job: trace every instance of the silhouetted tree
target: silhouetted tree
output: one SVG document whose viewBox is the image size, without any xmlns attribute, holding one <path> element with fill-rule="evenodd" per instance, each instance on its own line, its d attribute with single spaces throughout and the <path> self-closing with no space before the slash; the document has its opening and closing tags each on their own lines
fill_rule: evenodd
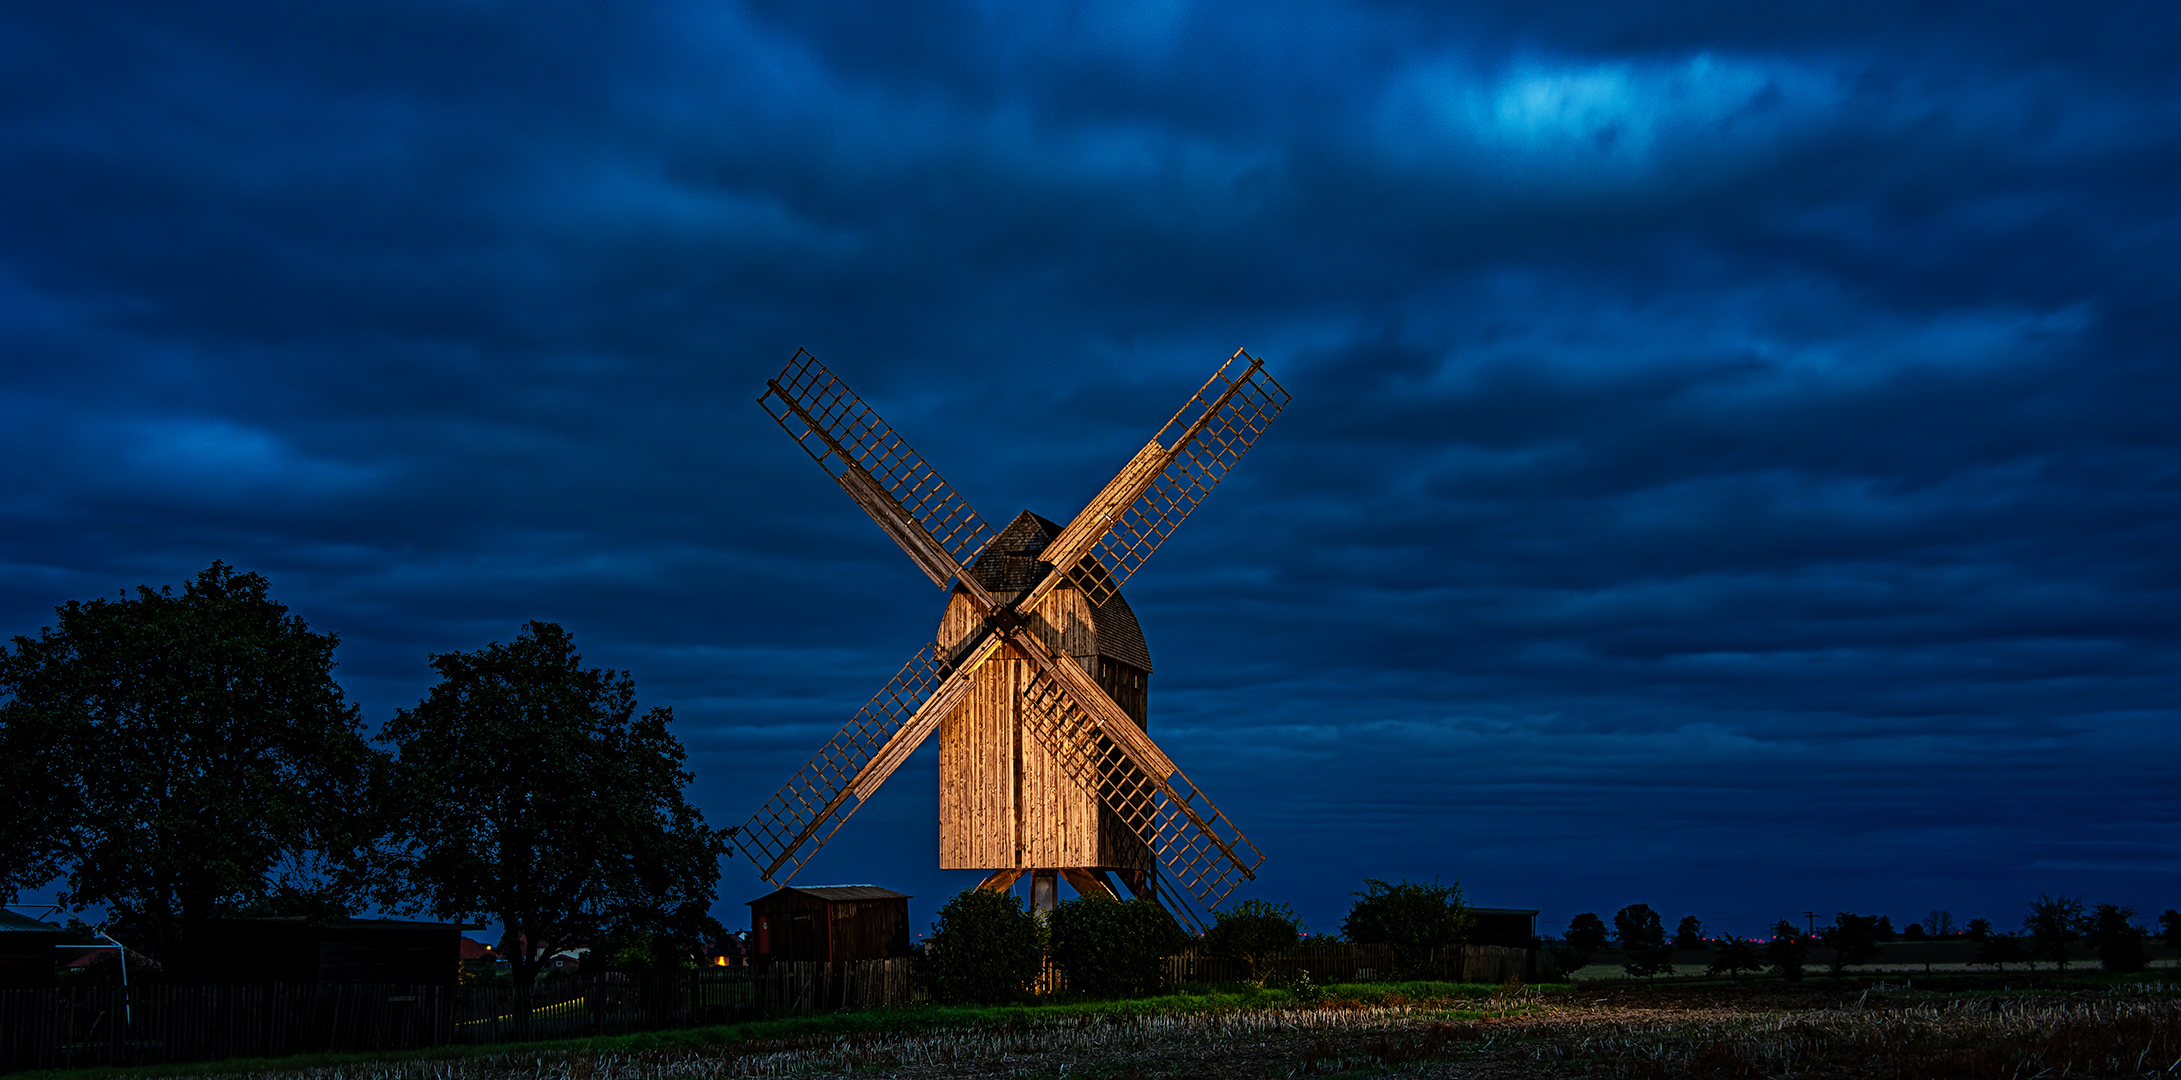
<svg viewBox="0 0 2181 1080">
<path fill-rule="evenodd" d="M 182 589 L 140 587 L 135 598 L 67 603 L 56 609 L 58 624 L 0 651 L 0 777 L 9 799 L 8 825 L 0 831 L 0 892 L 63 878 L 59 901 L 71 907 L 102 906 L 132 946 L 171 960 L 188 921 L 245 911 L 347 912 L 368 829 L 371 780 L 381 763 L 362 737 L 358 713 L 332 677 L 337 635 L 315 632 L 269 596 L 269 581 L 215 562 Z"/>
<path fill-rule="evenodd" d="M 2102 967 L 2111 972 L 2130 973 L 2144 970 L 2148 965 L 2147 932 L 2133 923 L 2136 911 L 2117 904 L 2098 904 L 2086 920 L 2085 934 L 2096 951 Z"/>
<path fill-rule="evenodd" d="M 1366 891 L 1352 894 L 1357 897 L 1343 923 L 1342 934 L 1349 941 L 1361 944 L 1386 944 L 1392 947 L 1400 970 L 1411 975 L 1425 971 L 1434 950 L 1455 944 L 1469 933 L 1473 920 L 1463 901 L 1459 881 L 1448 885 L 1403 881 L 1395 885 L 1376 879 L 1365 879 Z"/>
<path fill-rule="evenodd" d="M 1927 935 L 1933 938 L 1947 938 L 1955 935 L 1956 931 L 1953 918 L 1949 911 L 1941 910 L 1932 910 L 1926 916 L 1924 924 Z"/>
<path fill-rule="evenodd" d="M 1725 973 L 1737 979 L 1742 972 L 1755 972 L 1763 970 L 1765 964 L 1756 946 L 1750 942 L 1730 933 L 1719 943 L 1716 954 L 1707 968 L 1707 974 L 1715 975 Z"/>
<path fill-rule="evenodd" d="M 1687 915 L 1680 920 L 1672 942 L 1676 948 L 1686 950 L 1697 950 L 1705 947 L 1701 922 L 1695 915 Z"/>
<path fill-rule="evenodd" d="M 1790 922 L 1782 920 L 1774 926 L 1771 940 L 1766 943 L 1764 952 L 1771 969 L 1788 981 L 1799 981 L 1803 978 L 1808 952 L 1808 944 L 1802 933 Z"/>
<path fill-rule="evenodd" d="M 726 850 L 724 832 L 710 828 L 682 793 L 693 778 L 683 767 L 684 751 L 670 731 L 671 709 L 655 707 L 638 716 L 634 684 L 626 673 L 583 667 L 571 636 L 558 625 L 533 621 L 509 644 L 432 656 L 441 679 L 414 710 L 398 710 L 379 738 L 398 747 L 397 782 L 379 892 L 383 905 L 454 921 L 489 916 L 503 926 L 500 954 L 510 959 L 515 983 L 529 985 L 552 953 L 608 936 L 650 933 L 693 944 L 721 932 L 708 911 L 717 894 L 718 856 Z"/>
<path fill-rule="evenodd" d="M 2037 956 L 2053 961 L 2063 971 L 2066 967 L 2075 944 L 2081 938 L 2085 919 L 2084 906 L 2079 898 L 2053 897 L 2041 894 L 2038 900 L 2031 902 L 2024 923 L 2024 930 Z"/>
<path fill-rule="evenodd" d="M 1646 947 L 1655 947 L 1665 944 L 1665 934 L 1660 916 L 1645 904 L 1638 903 L 1627 906 L 1619 910 L 1613 918 L 1621 949 L 1633 951 Z"/>
<path fill-rule="evenodd" d="M 2161 930 L 2161 939 L 2171 947 L 2181 949 L 2181 910 L 2167 909 L 2158 917 Z"/>
<path fill-rule="evenodd" d="M 2020 936 L 2012 933 L 1988 934 L 1981 942 L 1973 964 L 1994 966 L 1998 971 L 2004 971 L 2004 964 L 2010 962 L 2023 963 L 2028 956 Z"/>
<path fill-rule="evenodd" d="M 1966 936 L 1973 940 L 1982 941 L 1988 938 L 1992 932 L 1992 924 L 1988 919 L 1976 918 L 1971 920 L 1966 924 L 1964 932 Z"/>
<path fill-rule="evenodd" d="M 1593 954 L 1605 948 L 1609 942 L 1608 929 L 1598 914 L 1585 912 L 1571 919 L 1565 939 L 1569 947 L 1587 954 Z"/>
<path fill-rule="evenodd" d="M 1928 937 L 1922 924 L 1916 923 L 1909 923 L 1902 931 L 1900 936 L 1906 941 L 1922 941 Z"/>
<path fill-rule="evenodd" d="M 1894 941 L 1898 936 L 1889 916 L 1882 915 L 1877 917 L 1874 927 L 1874 939 L 1882 943 Z"/>
<path fill-rule="evenodd" d="M 1820 934 L 1823 943 L 1835 953 L 1829 969 L 1836 977 L 1842 974 L 1845 967 L 1864 963 L 1882 952 L 1877 942 L 1879 917 L 1840 912 L 1836 914 L 1834 923 L 1821 929 Z"/>
</svg>

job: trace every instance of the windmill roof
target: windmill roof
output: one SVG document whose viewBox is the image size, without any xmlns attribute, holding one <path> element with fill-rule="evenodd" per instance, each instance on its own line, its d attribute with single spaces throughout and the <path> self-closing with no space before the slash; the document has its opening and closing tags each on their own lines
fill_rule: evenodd
<svg viewBox="0 0 2181 1080">
<path fill-rule="evenodd" d="M 1051 572 L 1051 565 L 1037 558 L 1058 535 L 1064 526 L 1025 509 L 985 546 L 967 569 L 1003 603 L 1034 587 Z M 1153 670 L 1139 623 L 1126 601 L 1116 589 L 1104 603 L 1093 605 L 1099 654 L 1149 672 Z"/>
</svg>

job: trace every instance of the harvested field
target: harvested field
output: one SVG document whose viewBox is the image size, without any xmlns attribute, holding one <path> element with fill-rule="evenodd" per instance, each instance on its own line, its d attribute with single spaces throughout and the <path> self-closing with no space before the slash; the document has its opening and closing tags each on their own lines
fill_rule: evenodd
<svg viewBox="0 0 2181 1080">
<path fill-rule="evenodd" d="M 2181 986 L 2158 983 L 2012 985 L 1994 978 L 1923 989 L 1896 983 L 1592 986 L 1486 994 L 1441 986 L 1331 988 L 1327 1001 L 1306 1009 L 1276 992 L 1195 1003 L 1167 1011 L 1142 1009 L 1008 1010 L 1004 1019 L 920 1026 L 918 1010 L 901 1010 L 874 1030 L 761 1038 L 685 1033 L 682 1045 L 528 1050 L 524 1052 L 232 1071 L 200 1066 L 189 1073 L 306 1080 L 488 1080 L 537 1077 L 558 1080 L 662 1080 L 685 1077 L 855 1076 L 917 1078 L 1079 1077 L 1090 1080 L 1368 1076 L 1477 1077 L 1595 1076 L 1600 1077 L 2113 1077 L 2181 1074 Z"/>
</svg>

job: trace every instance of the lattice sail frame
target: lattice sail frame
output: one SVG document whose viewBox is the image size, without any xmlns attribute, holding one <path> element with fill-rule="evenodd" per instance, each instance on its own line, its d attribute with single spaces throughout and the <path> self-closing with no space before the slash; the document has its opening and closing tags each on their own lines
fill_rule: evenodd
<svg viewBox="0 0 2181 1080">
<path fill-rule="evenodd" d="M 882 418 L 806 350 L 800 349 L 758 400 L 775 421 L 901 545 L 936 584 L 944 589 L 958 567 L 966 564 L 996 534 L 958 493 Z M 952 559 L 952 567 L 919 551 L 918 537 L 903 535 L 897 515 L 903 515 Z"/>
<path fill-rule="evenodd" d="M 1102 802 L 1144 843 L 1165 874 L 1164 881 L 1178 886 L 1207 912 L 1216 911 L 1226 898 L 1263 863 L 1263 856 L 1237 827 L 1169 760 L 1152 768 L 1172 768 L 1164 785 L 1155 782 L 1108 735 L 1068 689 L 1042 669 L 1033 674 L 1022 692 L 1024 726 L 1063 767 L 1097 791 Z M 1191 922 L 1204 921 L 1190 912 Z"/>
</svg>

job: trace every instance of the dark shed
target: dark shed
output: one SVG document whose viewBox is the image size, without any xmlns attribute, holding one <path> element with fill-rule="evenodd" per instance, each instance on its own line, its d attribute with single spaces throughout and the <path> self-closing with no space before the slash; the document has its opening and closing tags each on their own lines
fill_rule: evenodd
<svg viewBox="0 0 2181 1080">
<path fill-rule="evenodd" d="M 38 989 L 57 986 L 56 949 L 61 940 L 62 927 L 0 909 L 0 989 Z"/>
<path fill-rule="evenodd" d="M 1469 911 L 1473 920 L 1471 932 L 1467 940 L 1469 944 L 1531 949 L 1537 947 L 1538 940 L 1535 931 L 1535 920 L 1540 911 L 1536 909 L 1511 909 L 1471 907 Z"/>
<path fill-rule="evenodd" d="M 189 925 L 185 941 L 187 979 L 211 983 L 380 983 L 410 985 L 451 985 L 458 980 L 462 924 L 350 919 L 317 926 L 299 918 L 214 919 Z"/>
<path fill-rule="evenodd" d="M 883 959 L 909 956 L 908 895 L 871 885 L 787 887 L 748 903 L 752 919 L 752 962 L 762 964 L 773 960 L 826 962 Z"/>
</svg>

